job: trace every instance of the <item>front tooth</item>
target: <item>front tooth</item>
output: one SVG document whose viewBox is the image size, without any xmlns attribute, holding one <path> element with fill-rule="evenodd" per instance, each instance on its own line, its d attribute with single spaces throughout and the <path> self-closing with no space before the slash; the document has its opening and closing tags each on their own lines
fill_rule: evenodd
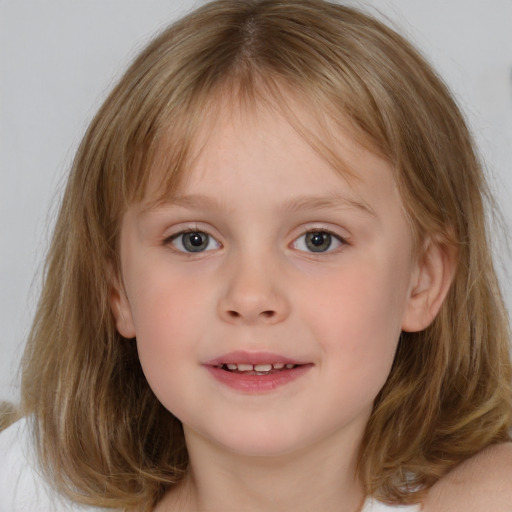
<svg viewBox="0 0 512 512">
<path fill-rule="evenodd" d="M 240 364 L 240 363 L 236 365 L 239 371 L 253 371 L 253 365 L 251 364 Z"/>
<path fill-rule="evenodd" d="M 272 364 L 257 364 L 259 365 L 254 365 L 254 370 L 258 372 L 268 372 L 272 370 Z"/>
<path fill-rule="evenodd" d="M 285 365 L 282 363 L 274 363 L 273 366 L 274 369 L 278 370 L 284 368 Z"/>
</svg>

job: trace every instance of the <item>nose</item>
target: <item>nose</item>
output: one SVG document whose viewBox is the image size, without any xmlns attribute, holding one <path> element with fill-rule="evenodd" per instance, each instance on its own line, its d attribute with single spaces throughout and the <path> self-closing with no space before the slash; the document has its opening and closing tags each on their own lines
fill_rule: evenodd
<svg viewBox="0 0 512 512">
<path fill-rule="evenodd" d="M 239 259 L 230 265 L 224 291 L 218 302 L 218 313 L 222 320 L 232 324 L 245 324 L 249 325 L 266 324 L 270 325 L 279 323 L 285 320 L 290 312 L 290 305 L 283 282 L 283 272 L 274 264 L 268 261 L 253 259 L 249 261 Z"/>
</svg>

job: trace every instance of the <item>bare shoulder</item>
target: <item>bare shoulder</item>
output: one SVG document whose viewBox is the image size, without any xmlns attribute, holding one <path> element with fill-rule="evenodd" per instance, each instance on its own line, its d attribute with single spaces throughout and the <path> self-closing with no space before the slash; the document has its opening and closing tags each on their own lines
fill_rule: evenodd
<svg viewBox="0 0 512 512">
<path fill-rule="evenodd" d="M 512 443 L 504 443 L 491 446 L 469 459 L 463 462 L 443 478 L 429 491 L 422 510 L 426 512 L 487 512 L 491 510 L 495 512 L 512 512 Z"/>
</svg>

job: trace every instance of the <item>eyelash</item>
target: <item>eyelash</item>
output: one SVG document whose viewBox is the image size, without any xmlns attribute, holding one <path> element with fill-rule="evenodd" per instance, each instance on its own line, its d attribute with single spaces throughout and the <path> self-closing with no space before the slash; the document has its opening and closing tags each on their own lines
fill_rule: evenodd
<svg viewBox="0 0 512 512">
<path fill-rule="evenodd" d="M 163 242 L 164 245 L 173 245 L 176 250 L 182 253 L 187 254 L 197 254 L 210 251 L 213 249 L 207 249 L 210 245 L 211 241 L 215 241 L 218 249 L 222 245 L 214 237 L 204 230 L 191 227 L 174 234 L 166 238 Z M 196 234 L 205 236 L 207 240 L 207 244 L 206 249 L 197 251 L 191 250 L 186 250 L 184 243 L 182 238 L 181 243 L 182 248 L 177 247 L 175 243 L 178 239 L 188 234 Z"/>
<path fill-rule="evenodd" d="M 331 230 L 324 228 L 313 228 L 306 231 L 294 239 L 290 246 L 302 252 L 314 255 L 318 255 L 330 253 L 342 246 L 347 245 L 347 240 Z M 176 233 L 168 237 L 163 240 L 163 245 L 173 245 L 174 249 L 181 253 L 190 255 L 203 253 L 222 247 L 222 244 L 206 231 L 202 229 L 191 227 Z M 181 248 L 176 246 L 176 241 L 187 234 L 196 234 L 206 236 L 206 247 L 196 251 L 188 250 L 185 246 L 182 238 L 181 239 Z M 308 246 L 307 235 L 328 235 L 329 239 L 329 243 L 325 250 L 310 250 L 298 248 L 299 240 L 304 239 L 304 245 Z M 209 248 L 213 240 L 217 247 Z M 333 241 L 339 245 L 333 249 L 332 247 Z M 200 248 L 202 246 L 198 245 L 196 247 Z"/>
<path fill-rule="evenodd" d="M 297 249 L 306 253 L 314 255 L 320 255 L 329 253 L 333 252 L 343 246 L 347 244 L 347 240 L 338 234 L 331 230 L 324 228 L 313 228 L 309 229 L 294 240 L 291 245 L 295 248 L 299 241 L 304 238 L 306 240 L 308 235 L 316 235 L 314 234 L 328 235 L 330 239 L 326 250 L 322 251 L 307 250 Z M 339 245 L 336 247 L 332 248 L 333 241 L 336 241 Z M 305 241 L 306 246 L 308 241 Z"/>
</svg>

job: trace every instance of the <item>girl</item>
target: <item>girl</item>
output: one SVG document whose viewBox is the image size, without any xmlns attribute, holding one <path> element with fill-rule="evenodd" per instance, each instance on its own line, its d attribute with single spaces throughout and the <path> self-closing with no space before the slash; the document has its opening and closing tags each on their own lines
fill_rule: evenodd
<svg viewBox="0 0 512 512">
<path fill-rule="evenodd" d="M 511 372 L 507 321 L 487 242 L 484 211 L 488 191 L 463 118 L 442 82 L 405 40 L 379 22 L 357 10 L 319 0 L 219 0 L 202 7 L 165 31 L 141 53 L 101 108 L 82 142 L 68 183 L 48 259 L 44 287 L 23 363 L 23 419 L 2 434 L 5 510 L 76 510 L 78 502 L 88 507 L 165 511 L 309 511 L 448 510 L 509 511 L 512 500 L 512 447 L 508 443 L 512 417 Z M 39 469 L 59 497 L 38 477 Z"/>
</svg>

